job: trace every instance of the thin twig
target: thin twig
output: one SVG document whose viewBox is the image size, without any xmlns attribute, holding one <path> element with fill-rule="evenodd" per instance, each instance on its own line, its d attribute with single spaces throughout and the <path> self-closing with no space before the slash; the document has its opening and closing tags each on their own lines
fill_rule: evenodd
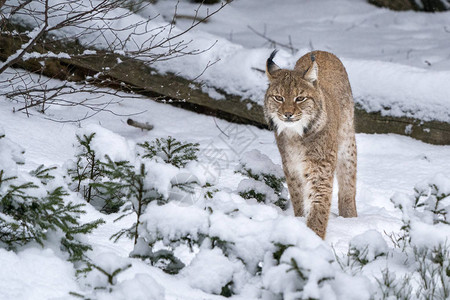
<svg viewBox="0 0 450 300">
<path fill-rule="evenodd" d="M 229 137 L 218 125 L 215 118 L 213 117 L 214 122 L 216 127 L 218 128 L 220 132 L 226 136 L 228 139 Z"/>
<path fill-rule="evenodd" d="M 252 32 L 268 41 L 271 45 L 272 46 L 276 47 L 276 46 L 285 48 L 290 50 L 292 54 L 293 53 L 297 52 L 300 50 L 294 47 L 293 48 L 292 42 L 290 36 L 288 37 L 289 39 L 289 43 L 287 44 L 281 43 L 275 40 L 270 38 L 266 35 L 265 30 L 263 33 L 259 32 L 252 27 L 251 26 L 247 26 Z"/>
<path fill-rule="evenodd" d="M 211 61 L 208 61 L 207 65 L 204 68 L 200 74 L 193 79 L 191 80 L 194 81 L 195 81 L 204 74 L 207 69 L 213 65 L 220 61 L 220 59 L 219 59 L 215 60 L 215 61 L 211 63 Z"/>
<path fill-rule="evenodd" d="M 23 45 L 22 45 L 21 49 L 17 51 L 14 55 L 9 57 L 6 61 L 0 68 L 0 74 L 2 73 L 8 68 L 16 63 L 21 60 L 21 59 L 30 48 L 34 46 L 35 42 L 38 40 L 46 33 L 48 25 L 48 0 L 46 0 L 45 5 L 44 22 L 36 35 L 29 40 L 27 44 Z"/>
<path fill-rule="evenodd" d="M 265 70 L 259 68 L 253 67 L 251 69 L 261 73 L 265 74 Z"/>
</svg>

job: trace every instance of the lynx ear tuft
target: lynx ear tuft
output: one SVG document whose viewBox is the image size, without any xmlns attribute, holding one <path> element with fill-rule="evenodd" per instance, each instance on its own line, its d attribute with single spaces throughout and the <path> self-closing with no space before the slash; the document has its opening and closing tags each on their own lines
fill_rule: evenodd
<svg viewBox="0 0 450 300">
<path fill-rule="evenodd" d="M 318 66 L 315 60 L 313 60 L 313 62 L 311 66 L 307 71 L 304 76 L 304 79 L 314 84 L 317 81 L 318 77 Z"/>
<path fill-rule="evenodd" d="M 273 59 L 278 51 L 279 50 L 274 50 L 271 54 L 267 60 L 266 65 L 266 74 L 271 81 L 273 74 L 275 71 L 280 69 L 280 67 L 273 62 Z"/>
</svg>

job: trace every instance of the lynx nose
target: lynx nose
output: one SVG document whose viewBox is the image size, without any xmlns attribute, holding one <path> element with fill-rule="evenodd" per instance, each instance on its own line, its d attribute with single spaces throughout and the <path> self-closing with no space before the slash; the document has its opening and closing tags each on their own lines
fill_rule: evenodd
<svg viewBox="0 0 450 300">
<path fill-rule="evenodd" d="M 289 120 L 293 115 L 293 113 L 291 112 L 285 112 L 284 114 L 285 118 Z"/>
</svg>

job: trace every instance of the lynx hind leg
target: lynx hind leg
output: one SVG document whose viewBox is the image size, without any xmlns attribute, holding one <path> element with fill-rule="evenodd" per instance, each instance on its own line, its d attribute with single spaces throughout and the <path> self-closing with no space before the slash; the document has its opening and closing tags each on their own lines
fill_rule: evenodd
<svg viewBox="0 0 450 300">
<path fill-rule="evenodd" d="M 346 139 L 344 143 L 340 146 L 340 150 L 338 154 L 337 170 L 336 170 L 339 189 L 338 196 L 338 203 L 339 215 L 343 217 L 357 217 L 356 202 L 355 203 L 356 189 L 356 181 L 357 159 L 356 141 L 353 134 L 350 138 Z"/>
</svg>

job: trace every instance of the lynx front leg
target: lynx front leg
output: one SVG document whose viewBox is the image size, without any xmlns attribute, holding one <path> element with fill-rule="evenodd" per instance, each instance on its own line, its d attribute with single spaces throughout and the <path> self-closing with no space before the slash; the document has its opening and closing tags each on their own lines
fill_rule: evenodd
<svg viewBox="0 0 450 300">
<path fill-rule="evenodd" d="M 299 177 L 300 176 L 296 176 L 287 172 L 285 172 L 290 198 L 293 206 L 295 216 L 304 216 L 304 204 L 303 195 L 302 184 Z"/>
<path fill-rule="evenodd" d="M 306 225 L 310 228 L 319 236 L 324 239 L 327 232 L 328 219 L 330 214 L 332 185 L 331 187 L 324 189 L 312 193 L 312 199 L 308 199 L 307 201 L 310 201 L 310 205 L 309 212 L 307 216 Z"/>
<path fill-rule="evenodd" d="M 348 139 L 345 143 L 342 144 L 338 156 L 337 173 L 337 177 L 339 189 L 338 200 L 339 215 L 345 217 L 357 217 L 356 202 L 355 203 L 356 189 L 356 180 L 357 158 L 356 144 L 354 136 Z"/>
<path fill-rule="evenodd" d="M 333 176 L 336 164 L 336 155 L 332 153 L 325 159 L 310 161 L 308 164 L 305 175 L 304 197 L 305 211 L 307 219 L 307 226 L 313 230 L 317 235 L 323 239 L 325 238 L 328 222 L 331 204 L 333 184 Z"/>
<path fill-rule="evenodd" d="M 306 200 L 309 207 L 309 213 L 307 213 L 307 226 L 313 230 L 317 235 L 323 239 L 325 238 L 326 232 L 329 216 L 331 204 L 332 190 L 332 174 L 325 176 L 321 176 L 316 180 L 311 181 L 311 191 Z"/>
</svg>

